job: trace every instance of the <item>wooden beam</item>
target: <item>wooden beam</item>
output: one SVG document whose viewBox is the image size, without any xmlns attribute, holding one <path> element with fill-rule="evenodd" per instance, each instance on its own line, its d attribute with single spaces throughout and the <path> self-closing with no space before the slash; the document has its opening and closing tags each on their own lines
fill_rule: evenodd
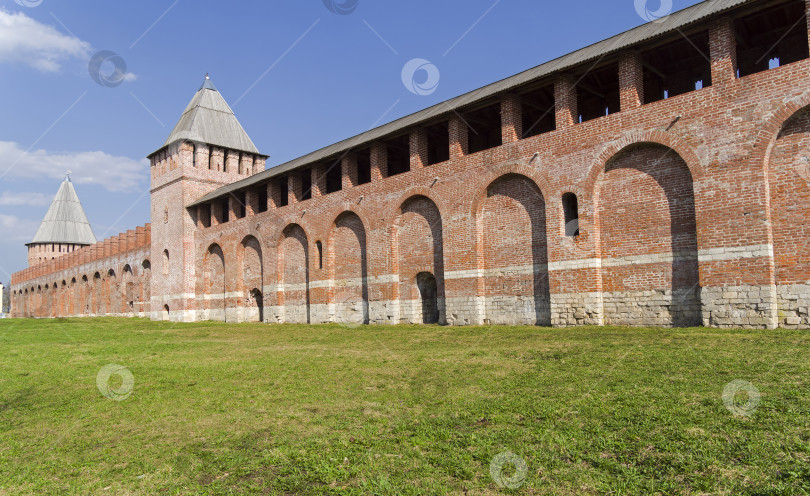
<svg viewBox="0 0 810 496">
<path fill-rule="evenodd" d="M 577 86 L 590 93 L 603 99 L 607 98 L 606 97 L 605 93 L 600 92 L 594 88 L 589 85 L 585 83 L 579 82 Z"/>
<path fill-rule="evenodd" d="M 645 68 L 657 76 L 662 79 L 666 79 L 666 76 L 658 70 L 651 65 L 647 63 L 642 63 L 643 67 Z"/>
</svg>

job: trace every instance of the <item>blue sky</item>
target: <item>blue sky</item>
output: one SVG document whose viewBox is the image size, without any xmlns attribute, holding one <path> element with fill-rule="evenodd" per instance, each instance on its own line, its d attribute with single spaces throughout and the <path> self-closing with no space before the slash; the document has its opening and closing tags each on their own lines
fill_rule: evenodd
<svg viewBox="0 0 810 496">
<path fill-rule="evenodd" d="M 404 2 L 360 0 L 318 0 L 229 2 L 206 0 L 142 0 L 135 2 L 44 0 L 0 0 L 0 148 L 0 282 L 9 283 L 10 273 L 26 267 L 26 248 L 68 168 L 73 171 L 72 179 L 99 240 L 149 222 L 148 162 L 143 158 L 161 146 L 207 72 L 261 152 L 270 155 L 269 166 L 276 165 L 384 123 L 509 76 L 644 23 L 641 13 L 679 10 L 699 2 L 692 0 L 626 0 L 565 2 L 534 0 L 415 0 Z M 434 64 L 439 83 L 415 94 L 403 84 L 402 69 L 416 57 Z M 91 59 L 102 50 L 119 55 L 102 64 L 95 81 L 89 70 Z M 418 71 L 415 82 L 422 84 L 428 73 Z"/>
</svg>

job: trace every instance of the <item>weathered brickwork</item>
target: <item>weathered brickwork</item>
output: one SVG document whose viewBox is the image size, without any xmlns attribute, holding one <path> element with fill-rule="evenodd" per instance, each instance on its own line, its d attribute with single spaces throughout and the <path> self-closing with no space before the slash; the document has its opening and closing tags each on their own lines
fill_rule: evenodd
<svg viewBox="0 0 810 496">
<path fill-rule="evenodd" d="M 531 81 L 376 139 L 359 140 L 332 155 L 263 174 L 265 156 L 241 154 L 202 143 L 178 142 L 152 154 L 152 240 L 129 258 L 110 256 L 87 262 L 35 268 L 15 275 L 12 286 L 14 316 L 127 314 L 104 296 L 123 291 L 120 283 L 104 290 L 104 263 L 122 275 L 121 263 L 135 264 L 135 254 L 154 263 L 152 274 L 133 275 L 152 290 L 141 310 L 155 319 L 367 324 L 437 322 L 449 324 L 630 325 L 810 328 L 810 68 L 807 22 L 785 26 L 789 46 L 775 55 L 758 55 L 752 43 L 739 44 L 749 26 L 765 25 L 773 8 L 806 15 L 809 0 L 780 3 L 755 1 L 607 55 L 596 70 L 606 77 L 603 102 L 581 87 L 594 61 Z M 94 294 L 35 289 L 88 273 Z M 553 116 L 553 129 L 534 134 L 525 116 Z M 693 71 L 674 56 L 694 47 Z M 68 294 L 89 294 L 84 311 L 72 304 Z M 554 102 L 544 112 L 537 109 L 541 93 Z M 768 70 L 768 58 L 781 58 L 779 66 Z"/>
<path fill-rule="evenodd" d="M 48 244 L 41 244 L 30 246 L 28 250 L 28 263 L 30 267 L 55 259 L 65 254 L 70 253 L 77 249 L 81 248 L 81 245 L 66 243 L 50 243 Z"/>
<path fill-rule="evenodd" d="M 151 317 L 151 230 L 148 224 L 91 246 L 79 248 L 14 275 L 12 281 L 12 295 L 13 317 L 109 316 L 128 316 Z"/>
</svg>

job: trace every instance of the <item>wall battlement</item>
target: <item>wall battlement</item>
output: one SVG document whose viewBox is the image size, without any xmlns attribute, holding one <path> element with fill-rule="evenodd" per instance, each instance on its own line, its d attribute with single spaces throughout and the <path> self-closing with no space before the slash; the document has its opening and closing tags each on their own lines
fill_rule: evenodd
<svg viewBox="0 0 810 496">
<path fill-rule="evenodd" d="M 151 298 L 151 225 L 147 224 L 92 245 L 80 248 L 58 258 L 14 274 L 12 278 L 11 300 L 13 306 L 12 317 L 29 317 L 96 316 L 107 315 L 151 317 L 149 302 Z"/>
<path fill-rule="evenodd" d="M 31 268 L 20 271 L 12 275 L 12 285 L 23 285 L 27 282 L 39 278 L 47 278 L 52 275 L 57 275 L 61 272 L 72 270 L 82 265 L 103 261 L 108 258 L 120 255 L 133 250 L 141 250 L 150 246 L 151 242 L 151 225 L 147 223 L 134 229 L 103 240 L 94 245 L 79 248 L 67 255 Z"/>
</svg>

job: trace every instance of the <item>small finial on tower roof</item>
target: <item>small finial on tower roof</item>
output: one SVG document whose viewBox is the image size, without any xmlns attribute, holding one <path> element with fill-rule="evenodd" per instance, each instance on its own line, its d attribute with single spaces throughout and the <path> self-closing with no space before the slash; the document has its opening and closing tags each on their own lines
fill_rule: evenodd
<svg viewBox="0 0 810 496">
<path fill-rule="evenodd" d="M 202 85 L 201 84 L 200 90 L 205 89 L 214 90 L 212 91 L 217 91 L 215 86 L 214 86 L 208 73 L 206 73 L 205 78 Z"/>
<path fill-rule="evenodd" d="M 70 176 L 72 173 L 72 171 L 68 170 L 66 172 L 66 180 L 70 181 Z"/>
</svg>

